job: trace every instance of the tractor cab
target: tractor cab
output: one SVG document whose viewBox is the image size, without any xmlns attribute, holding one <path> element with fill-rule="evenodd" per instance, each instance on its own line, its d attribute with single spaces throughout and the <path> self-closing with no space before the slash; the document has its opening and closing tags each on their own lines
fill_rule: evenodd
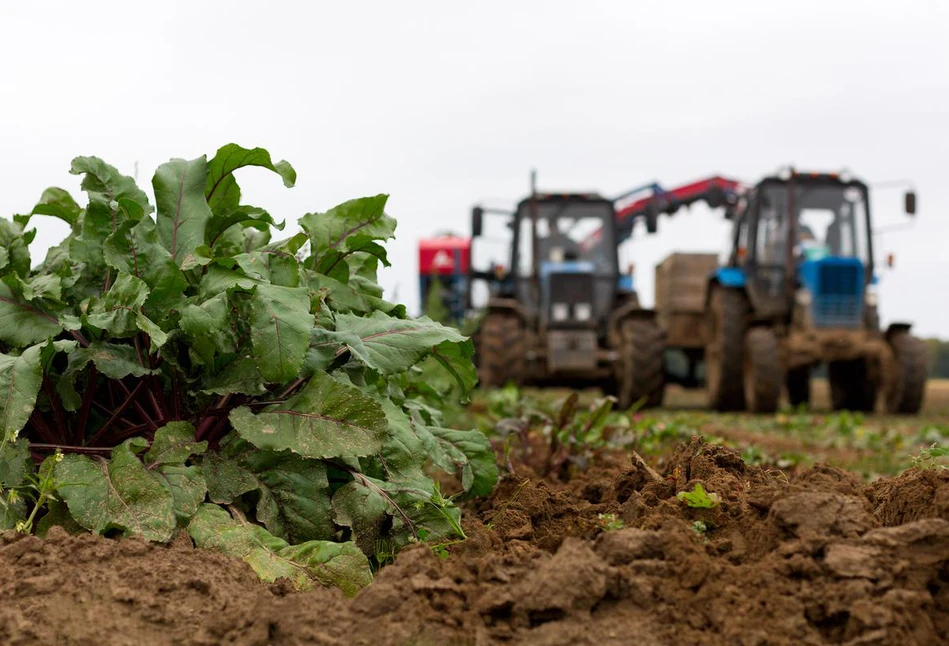
<svg viewBox="0 0 949 646">
<path fill-rule="evenodd" d="M 747 290 L 757 314 L 795 319 L 802 326 L 823 329 L 835 328 L 856 329 L 875 317 L 874 271 L 868 188 L 864 183 L 835 174 L 791 173 L 787 177 L 765 177 L 747 196 L 744 212 L 737 215 L 732 266 L 743 268 L 748 281 Z"/>
<path fill-rule="evenodd" d="M 604 336 L 609 316 L 620 288 L 615 231 L 615 212 L 612 202 L 593 194 L 538 194 L 519 203 L 514 215 L 512 253 L 513 285 L 517 301 L 538 312 L 541 325 L 548 328 L 586 328 L 599 330 Z M 627 292 L 632 289 L 628 282 L 623 286 Z"/>
<path fill-rule="evenodd" d="M 762 179 L 725 213 L 735 223 L 731 251 L 725 263 L 712 272 L 706 293 L 705 362 L 707 387 L 712 407 L 722 410 L 774 411 L 784 389 L 791 405 L 809 404 L 811 369 L 827 364 L 833 408 L 873 412 L 881 392 L 887 411 L 914 413 L 921 407 L 926 377 L 925 353 L 921 341 L 909 334 L 910 324 L 894 322 L 884 333 L 879 328 L 869 192 L 867 184 L 844 175 L 831 173 L 803 173 L 792 171 Z M 905 198 L 906 213 L 915 215 L 916 195 L 910 191 Z"/>
<path fill-rule="evenodd" d="M 506 268 L 495 262 L 490 269 L 472 270 L 472 279 L 489 282 L 489 295 L 474 342 L 481 383 L 491 387 L 508 383 L 601 386 L 617 395 L 620 406 L 626 407 L 638 401 L 654 406 L 660 404 L 664 390 L 663 339 L 652 312 L 640 309 L 630 276 L 621 275 L 618 262 L 617 213 L 612 201 L 593 193 L 547 193 L 533 191 L 511 213 L 477 207 L 472 212 L 473 255 L 477 254 L 486 214 L 503 214 L 510 234 Z"/>
</svg>

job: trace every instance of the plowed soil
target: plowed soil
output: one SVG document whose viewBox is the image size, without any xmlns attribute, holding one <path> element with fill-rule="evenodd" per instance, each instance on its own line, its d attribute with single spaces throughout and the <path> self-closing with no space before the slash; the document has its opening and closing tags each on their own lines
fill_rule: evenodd
<svg viewBox="0 0 949 646">
<path fill-rule="evenodd" d="M 446 559 L 421 546 L 404 551 L 352 600 L 331 589 L 299 594 L 282 585 L 262 585 L 245 563 L 194 549 L 184 536 L 168 547 L 52 531 L 46 539 L 5 534 L 0 547 L 0 644 L 257 645 L 328 644 L 565 644 L 791 644 L 908 645 L 949 643 L 949 471 L 912 470 L 897 478 L 866 485 L 846 472 L 821 465 L 790 476 L 745 465 L 734 451 L 693 440 L 668 462 L 666 473 L 658 474 L 634 455 L 597 466 L 569 483 L 546 481 L 523 469 L 503 481 L 494 495 L 466 515 L 467 542 L 451 547 Z M 718 508 L 693 509 L 676 499 L 676 492 L 690 489 L 698 481 L 722 499 Z"/>
</svg>

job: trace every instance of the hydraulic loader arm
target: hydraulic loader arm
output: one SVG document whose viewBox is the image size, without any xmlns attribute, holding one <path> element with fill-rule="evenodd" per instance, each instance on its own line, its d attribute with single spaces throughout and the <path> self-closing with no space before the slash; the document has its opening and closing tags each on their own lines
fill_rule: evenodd
<svg viewBox="0 0 949 646">
<path fill-rule="evenodd" d="M 673 215 L 681 206 L 689 206 L 695 202 L 704 201 L 714 208 L 736 203 L 743 188 L 742 182 L 718 176 L 714 176 L 668 190 L 655 183 L 624 194 L 617 199 L 616 215 L 620 241 L 630 238 L 635 221 L 641 218 L 645 219 L 648 232 L 655 232 L 657 218 L 661 214 Z M 628 197 L 647 189 L 651 191 L 650 195 L 628 202 Z"/>
</svg>

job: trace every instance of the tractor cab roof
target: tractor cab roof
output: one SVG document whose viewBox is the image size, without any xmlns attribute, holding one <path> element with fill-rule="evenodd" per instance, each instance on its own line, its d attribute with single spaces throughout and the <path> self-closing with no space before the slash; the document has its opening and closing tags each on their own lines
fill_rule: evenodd
<svg viewBox="0 0 949 646">
<path fill-rule="evenodd" d="M 545 192 L 538 192 L 533 195 L 533 199 L 539 202 L 557 202 L 566 203 L 570 202 L 585 203 L 599 203 L 603 202 L 608 203 L 612 206 L 612 201 L 607 199 L 600 194 L 591 192 L 583 193 L 567 193 Z M 531 200 L 532 196 L 528 196 L 521 200 L 517 206 L 528 204 Z"/>
<path fill-rule="evenodd" d="M 860 180 L 853 177 L 847 172 L 816 172 L 786 171 L 775 175 L 767 176 L 760 180 L 758 185 L 779 184 L 786 185 L 792 180 L 799 184 L 837 186 L 855 186 L 866 188 L 866 184 Z"/>
</svg>

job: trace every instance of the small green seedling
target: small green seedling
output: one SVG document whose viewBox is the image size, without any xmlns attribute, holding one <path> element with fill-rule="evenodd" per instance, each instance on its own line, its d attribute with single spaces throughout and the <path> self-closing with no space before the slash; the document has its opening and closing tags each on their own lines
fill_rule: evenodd
<svg viewBox="0 0 949 646">
<path fill-rule="evenodd" d="M 623 520 L 613 513 L 602 513 L 598 515 L 598 526 L 604 531 L 613 531 L 622 529 L 626 526 Z"/>
<path fill-rule="evenodd" d="M 915 467 L 922 469 L 934 469 L 936 468 L 949 469 L 949 467 L 939 463 L 940 458 L 949 457 L 949 447 L 940 447 L 935 443 L 929 447 L 921 449 L 918 455 L 911 458 Z"/>
<path fill-rule="evenodd" d="M 703 520 L 697 520 L 692 523 L 691 528 L 697 535 L 701 536 L 705 536 L 708 531 L 708 526 Z"/>
<path fill-rule="evenodd" d="M 677 499 L 692 508 L 715 508 L 719 503 L 719 497 L 714 493 L 706 492 L 703 486 L 699 483 L 695 483 L 691 492 L 682 491 L 677 494 Z"/>
</svg>

